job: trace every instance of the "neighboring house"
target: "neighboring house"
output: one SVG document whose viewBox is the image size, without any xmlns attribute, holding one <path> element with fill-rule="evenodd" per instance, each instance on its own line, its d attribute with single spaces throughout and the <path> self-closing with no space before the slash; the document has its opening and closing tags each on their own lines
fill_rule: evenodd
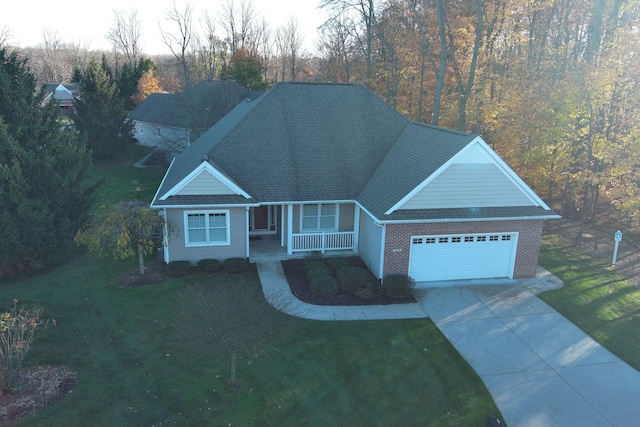
<svg viewBox="0 0 640 427">
<path fill-rule="evenodd" d="M 535 276 L 544 219 L 560 218 L 478 136 L 410 121 L 363 86 L 347 84 L 279 83 L 255 101 L 245 100 L 173 160 L 150 206 L 161 210 L 168 224 L 164 245 L 164 261 L 187 260 L 193 263 L 206 258 L 223 260 L 235 256 L 256 260 L 256 248 L 267 239 L 274 242 L 274 256 L 289 257 L 314 251 L 358 254 L 380 280 L 391 273 L 408 274 L 418 281 L 505 277 L 518 278 Z"/>
<path fill-rule="evenodd" d="M 80 87 L 79 83 L 47 83 L 43 85 L 44 97 L 41 105 L 45 105 L 53 99 L 58 103 L 64 115 L 71 116 L 74 112 L 74 100 L 79 98 L 79 91 Z"/>
<path fill-rule="evenodd" d="M 166 94 L 156 93 L 150 95 L 128 115 L 133 124 L 133 137 L 142 145 L 150 147 L 176 151 L 181 151 L 246 98 L 255 98 L 259 95 L 232 81 L 202 81 L 189 91 L 184 94 Z"/>
</svg>

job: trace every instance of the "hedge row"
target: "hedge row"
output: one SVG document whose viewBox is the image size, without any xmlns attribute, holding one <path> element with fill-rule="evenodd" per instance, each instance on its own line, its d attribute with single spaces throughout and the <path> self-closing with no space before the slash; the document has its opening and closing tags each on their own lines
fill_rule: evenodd
<svg viewBox="0 0 640 427">
<path fill-rule="evenodd" d="M 227 273 L 242 273 L 248 270 L 249 266 L 247 259 L 243 258 L 231 258 L 221 261 L 214 259 L 205 259 L 199 260 L 196 264 L 195 269 L 197 272 L 206 273 L 215 273 L 221 271 L 221 270 Z M 168 274 L 175 277 L 184 276 L 189 274 L 194 271 L 192 264 L 188 261 L 170 261 L 165 267 Z"/>
</svg>

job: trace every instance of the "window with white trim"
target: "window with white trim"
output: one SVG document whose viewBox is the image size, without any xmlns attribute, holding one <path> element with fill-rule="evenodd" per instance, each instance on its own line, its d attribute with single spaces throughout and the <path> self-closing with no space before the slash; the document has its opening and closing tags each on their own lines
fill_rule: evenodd
<svg viewBox="0 0 640 427">
<path fill-rule="evenodd" d="M 184 213 L 185 223 L 185 242 L 186 246 L 202 246 L 227 245 L 230 243 L 229 230 L 229 211 L 190 211 Z"/>
<path fill-rule="evenodd" d="M 306 204 L 302 205 L 301 214 L 301 230 L 306 231 L 337 230 L 337 204 Z"/>
</svg>

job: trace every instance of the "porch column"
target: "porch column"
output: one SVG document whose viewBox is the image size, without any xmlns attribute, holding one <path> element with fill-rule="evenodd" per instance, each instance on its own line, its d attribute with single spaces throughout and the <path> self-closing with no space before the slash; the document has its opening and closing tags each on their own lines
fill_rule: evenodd
<svg viewBox="0 0 640 427">
<path fill-rule="evenodd" d="M 288 255 L 292 255 L 292 244 L 293 224 L 293 220 L 292 222 L 293 214 L 293 205 L 288 203 L 287 208 L 287 253 Z"/>
<path fill-rule="evenodd" d="M 354 217 L 353 221 L 354 227 L 353 233 L 354 231 L 353 238 L 353 249 L 354 251 L 358 251 L 359 244 L 359 231 L 360 213 L 360 209 L 358 205 L 356 203 L 354 210 Z"/>
</svg>

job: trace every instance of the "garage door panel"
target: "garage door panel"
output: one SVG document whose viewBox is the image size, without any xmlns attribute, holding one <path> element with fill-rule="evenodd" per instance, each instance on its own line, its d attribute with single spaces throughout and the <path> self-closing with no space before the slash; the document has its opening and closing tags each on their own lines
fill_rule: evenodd
<svg viewBox="0 0 640 427">
<path fill-rule="evenodd" d="M 517 233 L 492 233 L 490 234 L 431 236 L 416 236 L 412 237 L 409 271 L 409 275 L 417 281 L 452 280 L 503 277 L 512 277 L 515 251 L 517 242 Z"/>
</svg>

